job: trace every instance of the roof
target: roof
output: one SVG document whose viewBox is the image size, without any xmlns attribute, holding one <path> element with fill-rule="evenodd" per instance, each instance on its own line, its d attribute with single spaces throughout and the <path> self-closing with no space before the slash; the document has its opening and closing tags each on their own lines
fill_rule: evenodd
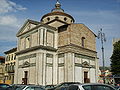
<svg viewBox="0 0 120 90">
<path fill-rule="evenodd" d="M 14 48 L 13 48 L 3 53 L 7 54 L 17 51 L 17 47 L 16 47 Z"/>
<path fill-rule="evenodd" d="M 23 26 L 25 26 L 28 21 L 29 23 L 29 21 L 28 19 L 25 23 L 16 35 L 18 37 L 29 32 L 31 32 L 31 31 L 36 29 L 42 26 L 48 28 L 55 30 L 56 30 L 56 28 L 49 25 L 45 24 L 41 22 L 38 23 L 40 24 L 38 24 L 33 28 L 32 28 L 29 30 L 25 32 L 20 34 L 20 32 L 23 30 L 21 29 L 25 27 Z"/>
<path fill-rule="evenodd" d="M 77 25 L 77 24 L 85 26 L 86 28 L 90 30 L 90 32 L 92 32 L 95 36 L 96 37 L 98 36 L 90 29 L 84 24 L 80 23 L 73 23 L 70 25 L 74 24 L 72 25 Z"/>
<path fill-rule="evenodd" d="M 1 56 L 0 55 L 0 60 L 5 60 L 5 57 Z"/>
<path fill-rule="evenodd" d="M 41 22 L 36 21 L 28 19 L 28 20 L 25 21 L 25 22 L 16 35 L 20 35 L 19 34 L 23 29 L 27 23 L 30 23 L 36 25 L 41 24 Z"/>
</svg>

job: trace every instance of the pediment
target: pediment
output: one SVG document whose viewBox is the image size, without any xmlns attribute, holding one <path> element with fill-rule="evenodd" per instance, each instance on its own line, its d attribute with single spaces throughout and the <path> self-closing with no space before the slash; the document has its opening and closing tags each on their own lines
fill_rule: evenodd
<svg viewBox="0 0 120 90">
<path fill-rule="evenodd" d="M 82 64 L 82 67 L 91 68 L 90 64 L 86 61 L 85 60 Z"/>
<path fill-rule="evenodd" d="M 65 25 L 69 24 L 58 19 L 55 19 L 51 21 L 45 24 L 49 24 L 47 25 L 57 28 L 64 25 Z"/>
<path fill-rule="evenodd" d="M 19 31 L 18 30 L 17 36 L 21 35 L 21 34 L 26 32 L 30 30 L 35 27 L 37 27 L 35 26 L 41 23 L 36 21 L 31 20 L 27 20 L 23 25 Z"/>
</svg>

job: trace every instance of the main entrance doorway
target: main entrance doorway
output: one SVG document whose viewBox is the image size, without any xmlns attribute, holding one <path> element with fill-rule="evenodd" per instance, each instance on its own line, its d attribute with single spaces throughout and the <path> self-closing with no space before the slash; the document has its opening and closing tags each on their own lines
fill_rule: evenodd
<svg viewBox="0 0 120 90">
<path fill-rule="evenodd" d="M 24 78 L 22 78 L 22 84 L 23 84 L 27 85 L 28 73 L 28 71 L 24 71 Z"/>
<path fill-rule="evenodd" d="M 84 71 L 84 83 L 90 83 L 90 79 L 88 77 L 88 72 L 86 71 Z"/>
</svg>

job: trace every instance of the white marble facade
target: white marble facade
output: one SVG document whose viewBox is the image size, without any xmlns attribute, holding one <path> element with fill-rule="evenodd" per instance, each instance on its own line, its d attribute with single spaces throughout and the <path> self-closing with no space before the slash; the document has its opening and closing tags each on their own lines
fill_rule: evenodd
<svg viewBox="0 0 120 90">
<path fill-rule="evenodd" d="M 42 18 L 41 22 L 39 22 L 31 20 L 27 20 L 17 34 L 18 40 L 18 45 L 17 50 L 18 48 L 16 55 L 17 55 L 15 73 L 15 84 L 21 84 L 23 83 L 23 79 L 26 79 L 27 84 L 47 85 L 56 84 L 64 82 L 79 82 L 84 83 L 89 82 L 93 83 L 97 82 L 98 72 L 98 61 L 96 53 L 96 50 L 94 50 L 90 50 L 85 47 L 74 45 L 76 43 L 71 44 L 71 43 L 64 45 L 60 43 L 65 43 L 70 41 L 70 38 L 65 38 L 72 31 L 68 30 L 68 32 L 59 32 L 58 30 L 60 26 L 66 25 L 74 23 L 74 19 L 69 15 L 63 12 L 54 10 L 54 12 L 49 13 L 42 17 Z M 93 39 L 94 43 L 91 44 L 93 48 L 94 49 L 95 47 L 95 36 L 89 29 L 87 33 L 86 36 L 90 33 L 91 37 L 92 35 L 93 37 L 89 39 Z M 89 44 L 92 42 L 86 40 L 84 44 Z M 65 41 L 63 39 L 66 39 L 66 42 L 63 42 Z M 52 20 L 48 20 L 52 18 Z M 62 33 L 64 34 L 66 35 L 62 35 Z M 84 36 L 85 38 L 85 34 L 83 34 Z M 78 38 L 80 37 L 76 37 L 76 39 Z M 59 35 L 61 35 L 61 36 L 60 38 Z M 60 40 L 61 37 L 63 38 Z M 86 31 L 87 31 L 87 30 L 83 30 Z M 75 32 L 78 33 L 80 32 Z M 64 46 L 59 46 L 62 45 Z"/>
<path fill-rule="evenodd" d="M 51 52 L 43 50 L 39 50 L 32 52 L 26 55 L 30 55 L 28 58 L 20 60 L 18 58 L 18 62 L 16 62 L 17 67 L 18 66 L 16 74 L 16 78 L 15 83 L 20 84 L 22 83 L 22 79 L 24 76 L 24 71 L 28 71 L 28 79 L 27 83 L 30 84 L 48 85 L 61 83 L 64 82 L 79 82 L 84 83 L 84 73 L 85 71 L 88 72 L 88 78 L 89 78 L 91 83 L 93 83 L 97 82 L 97 72 L 96 68 L 98 67 L 89 67 L 91 68 L 86 67 L 82 67 L 82 63 L 80 62 L 87 61 L 90 65 L 90 60 L 88 59 L 86 59 L 75 57 L 75 54 L 73 53 L 66 53 L 57 55 L 55 52 Z M 25 62 L 29 62 L 31 64 L 28 66 L 22 67 Z M 25 57 L 26 56 L 25 54 L 20 56 L 17 58 L 21 57 Z M 95 62 L 95 60 L 93 60 L 94 64 L 93 66 L 97 66 Z M 34 55 L 33 56 L 33 57 L 30 56 Z"/>
</svg>

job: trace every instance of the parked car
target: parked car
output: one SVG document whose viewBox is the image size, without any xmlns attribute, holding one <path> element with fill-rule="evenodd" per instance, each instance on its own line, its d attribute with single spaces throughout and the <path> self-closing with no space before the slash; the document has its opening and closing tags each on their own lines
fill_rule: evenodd
<svg viewBox="0 0 120 90">
<path fill-rule="evenodd" d="M 89 83 L 87 84 L 75 84 L 71 85 L 66 89 L 69 90 L 116 90 L 113 86 L 105 84 L 93 84 Z"/>
<path fill-rule="evenodd" d="M 80 84 L 80 82 L 63 82 L 65 83 L 61 83 L 57 85 L 53 88 L 49 89 L 50 90 L 57 90 L 62 87 L 66 87 L 65 88 L 72 84 Z"/>
<path fill-rule="evenodd" d="M 20 84 L 18 85 L 13 85 L 13 88 L 10 90 L 45 90 L 45 88 L 43 86 L 39 85 L 24 85 Z"/>
<path fill-rule="evenodd" d="M 120 90 L 120 86 L 119 88 L 116 90 Z"/>
<path fill-rule="evenodd" d="M 0 90 L 7 90 L 9 87 L 10 89 L 10 85 L 8 84 L 0 83 Z"/>
<path fill-rule="evenodd" d="M 120 90 L 120 86 L 118 86 L 114 87 L 118 90 Z"/>
<path fill-rule="evenodd" d="M 45 89 L 48 90 L 55 87 L 55 85 L 47 85 L 46 84 Z"/>
<path fill-rule="evenodd" d="M 61 87 L 58 87 L 54 90 L 67 90 L 69 86 L 59 86 Z"/>
<path fill-rule="evenodd" d="M 113 86 L 118 90 L 119 90 L 120 86 Z"/>
</svg>

